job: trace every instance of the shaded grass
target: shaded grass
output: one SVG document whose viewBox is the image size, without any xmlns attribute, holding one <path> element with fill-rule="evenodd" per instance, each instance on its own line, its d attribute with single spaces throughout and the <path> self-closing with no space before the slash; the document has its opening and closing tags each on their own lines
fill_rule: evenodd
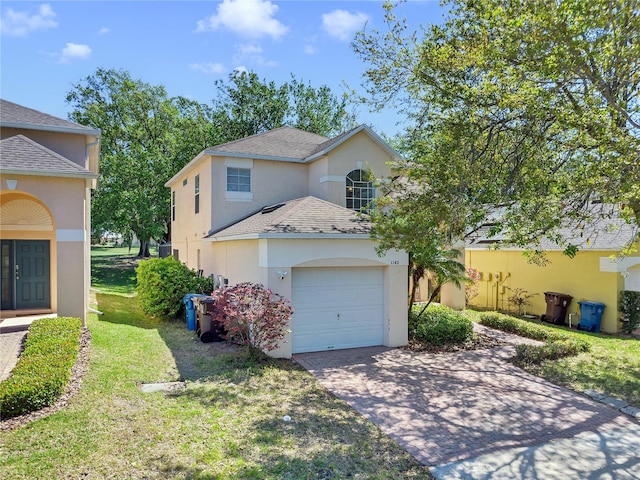
<svg viewBox="0 0 640 480">
<path fill-rule="evenodd" d="M 133 248 L 129 251 L 128 247 L 107 247 L 93 246 L 91 249 L 91 282 L 93 288 L 103 293 L 131 296 L 135 294 L 136 280 L 135 269 L 141 259 L 136 257 L 137 249 Z"/>
<path fill-rule="evenodd" d="M 249 361 L 243 351 L 218 343 L 203 344 L 179 322 L 163 322 L 146 318 L 140 314 L 135 297 L 98 295 L 103 317 L 90 316 L 88 322 L 92 335 L 90 368 L 81 390 L 67 409 L 14 431 L 1 433 L 0 477 L 4 479 L 96 478 L 303 479 L 355 478 L 370 479 L 431 478 L 428 470 L 344 402 L 332 396 L 309 374 L 292 361 L 269 359 L 261 362 Z M 142 394 L 137 386 L 141 383 L 186 380 L 186 389 L 177 392 Z M 292 422 L 281 421 L 284 414 L 292 416 Z"/>
</svg>

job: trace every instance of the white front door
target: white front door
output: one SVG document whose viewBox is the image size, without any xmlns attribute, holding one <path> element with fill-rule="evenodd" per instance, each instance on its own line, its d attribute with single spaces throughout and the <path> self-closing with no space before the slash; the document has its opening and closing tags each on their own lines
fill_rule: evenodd
<svg viewBox="0 0 640 480">
<path fill-rule="evenodd" d="M 292 303 L 294 310 L 292 321 L 292 349 L 293 353 L 382 345 L 384 328 L 383 314 L 384 306 L 384 290 L 383 269 L 379 267 L 349 267 L 347 268 L 294 268 L 292 276 Z"/>
</svg>

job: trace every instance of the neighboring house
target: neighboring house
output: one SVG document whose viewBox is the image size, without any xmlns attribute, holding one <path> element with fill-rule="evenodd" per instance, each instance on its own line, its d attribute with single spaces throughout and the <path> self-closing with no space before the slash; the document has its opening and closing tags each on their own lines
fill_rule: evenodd
<svg viewBox="0 0 640 480">
<path fill-rule="evenodd" d="M 528 313 L 539 315 L 546 313 L 545 291 L 570 295 L 572 299 L 567 311 L 567 320 L 571 313 L 573 327 L 579 320 L 580 307 L 578 301 L 601 302 L 605 304 L 601 327 L 604 332 L 614 333 L 620 330 L 618 307 L 619 292 L 623 290 L 640 291 L 640 247 L 629 256 L 617 257 L 621 250 L 634 240 L 635 229 L 620 219 L 603 220 L 574 231 L 565 228 L 563 234 L 580 249 L 573 259 L 563 254 L 563 248 L 549 241 L 544 241 L 541 248 L 546 251 L 548 264 L 541 266 L 529 263 L 522 249 L 500 247 L 500 238 L 488 237 L 488 228 L 481 229 L 478 234 L 467 240 L 465 251 L 466 266 L 480 272 L 482 277 L 478 285 L 478 295 L 470 300 L 470 305 L 482 308 L 518 311 L 507 299 L 513 294 L 508 288 L 520 288 L 537 295 L 530 299 L 531 305 L 526 308 Z"/>
<path fill-rule="evenodd" d="M 173 255 L 191 268 L 226 279 L 231 285 L 243 282 L 258 282 L 290 299 L 295 310 L 289 335 L 274 356 L 289 357 L 294 353 L 377 345 L 398 346 L 407 344 L 407 254 L 393 250 L 382 257 L 375 254 L 376 243 L 369 238 L 370 222 L 360 214 L 375 196 L 374 180 L 391 176 L 389 163 L 400 158 L 383 140 L 366 126 L 361 126 L 332 139 L 289 127 L 284 127 L 204 150 L 165 184 L 171 188 Z"/>
<path fill-rule="evenodd" d="M 95 188 L 98 172 L 100 135 L 99 131 L 0 99 L 0 227 L 1 249 L 1 318 L 33 314 L 52 313 L 84 319 L 88 306 L 90 280 L 90 189 Z"/>
</svg>

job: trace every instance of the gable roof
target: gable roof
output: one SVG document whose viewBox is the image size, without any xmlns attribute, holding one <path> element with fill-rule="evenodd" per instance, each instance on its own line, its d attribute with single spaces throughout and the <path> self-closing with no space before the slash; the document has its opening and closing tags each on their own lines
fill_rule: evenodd
<svg viewBox="0 0 640 480">
<path fill-rule="evenodd" d="M 611 218 L 597 218 L 585 224 L 580 228 L 572 228 L 567 226 L 560 228 L 559 233 L 571 244 L 576 246 L 582 251 L 619 251 L 634 241 L 638 232 L 637 227 L 628 223 L 622 218 L 614 214 Z M 466 240 L 465 249 L 487 249 L 506 242 L 507 238 L 502 235 L 488 236 L 492 224 L 485 224 Z M 562 251 L 566 248 L 544 237 L 540 243 L 540 248 L 545 251 Z M 510 248 L 507 243 L 506 249 Z"/>
<path fill-rule="evenodd" d="M 205 149 L 165 183 L 166 188 L 206 155 L 230 157 L 235 157 L 301 163 L 309 163 L 327 154 L 360 132 L 364 132 L 396 161 L 401 157 L 379 136 L 366 125 L 360 125 L 331 139 L 317 134 L 308 132 L 288 126 L 284 126 L 276 129 Z"/>
<path fill-rule="evenodd" d="M 100 135 L 100 131 L 60 118 L 2 99 L 0 99 L 0 127 L 61 132 L 64 133 L 75 133 L 87 135 Z"/>
<path fill-rule="evenodd" d="M 80 178 L 97 178 L 98 175 L 82 167 L 68 159 L 32 140 L 22 135 L 16 135 L 0 141 L 0 169 L 3 174 L 10 174 Z"/>
<path fill-rule="evenodd" d="M 297 199 L 266 207 L 230 225 L 210 233 L 206 238 L 216 241 L 223 240 L 259 238 L 280 238 L 293 237 L 320 238 L 335 237 L 368 238 L 371 227 L 371 223 L 368 218 L 354 211 L 311 196 Z"/>
</svg>

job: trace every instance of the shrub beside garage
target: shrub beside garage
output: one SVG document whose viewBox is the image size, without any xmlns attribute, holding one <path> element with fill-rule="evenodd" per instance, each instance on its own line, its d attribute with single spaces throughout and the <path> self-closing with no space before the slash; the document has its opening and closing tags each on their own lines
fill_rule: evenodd
<svg viewBox="0 0 640 480">
<path fill-rule="evenodd" d="M 37 319 L 30 326 L 23 351 L 9 378 L 0 383 L 0 418 L 10 418 L 41 409 L 51 405 L 63 394 L 70 379 L 72 369 L 77 359 L 80 347 L 80 337 L 82 330 L 82 323 L 80 319 L 68 317 Z"/>
</svg>

